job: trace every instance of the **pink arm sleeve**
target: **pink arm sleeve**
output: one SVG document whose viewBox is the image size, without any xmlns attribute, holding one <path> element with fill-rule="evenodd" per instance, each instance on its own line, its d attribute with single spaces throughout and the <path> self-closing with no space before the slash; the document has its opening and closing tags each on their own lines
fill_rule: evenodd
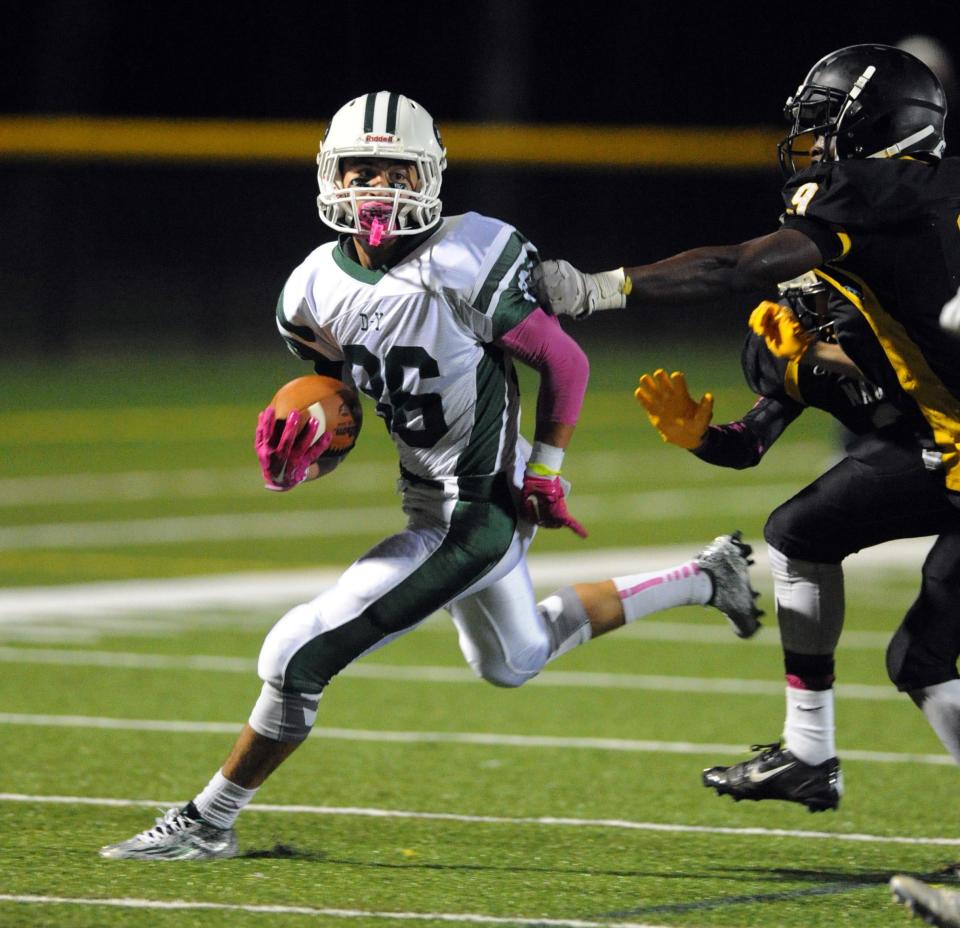
<svg viewBox="0 0 960 928">
<path fill-rule="evenodd" d="M 497 343 L 509 353 L 539 372 L 540 384 L 537 407 L 537 422 L 555 422 L 570 425 L 576 424 L 580 412 L 589 374 L 589 363 L 585 354 L 576 342 L 563 331 L 556 317 L 538 308 L 521 322 L 502 336 Z"/>
</svg>

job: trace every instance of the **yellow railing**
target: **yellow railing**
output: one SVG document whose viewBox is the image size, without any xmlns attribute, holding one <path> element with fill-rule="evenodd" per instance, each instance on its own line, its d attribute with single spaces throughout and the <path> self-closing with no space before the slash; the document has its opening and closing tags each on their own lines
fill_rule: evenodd
<svg viewBox="0 0 960 928">
<path fill-rule="evenodd" d="M 442 128 L 450 162 L 457 164 L 554 166 L 560 168 L 631 168 L 697 170 L 773 169 L 776 165 L 775 146 L 784 131 L 765 127 L 676 128 L 661 126 L 609 126 L 466 123 L 451 123 Z M 100 160 L 228 163 L 254 162 L 301 163 L 313 158 L 325 126 L 320 122 L 78 117 L 69 116 L 0 116 L 0 159 L 55 160 Z"/>
</svg>

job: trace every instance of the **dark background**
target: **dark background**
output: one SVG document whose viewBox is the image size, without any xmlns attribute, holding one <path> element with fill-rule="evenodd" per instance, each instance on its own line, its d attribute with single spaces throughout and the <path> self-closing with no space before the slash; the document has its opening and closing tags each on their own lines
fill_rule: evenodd
<svg viewBox="0 0 960 928">
<path fill-rule="evenodd" d="M 784 101 L 819 57 L 836 47 L 863 42 L 897 43 L 913 33 L 932 36 L 960 61 L 958 2 L 770 4 L 600 3 L 584 5 L 498 0 L 477 3 L 173 2 L 147 4 L 114 0 L 16 0 L 2 4 L 0 28 L 0 113 L 308 120 L 321 126 L 344 101 L 371 90 L 396 89 L 423 104 L 440 123 L 486 121 L 687 126 L 778 126 Z M 333 235 L 316 217 L 314 149 L 298 164 L 190 164 L 0 159 L 0 305 L 4 320 L 4 353 L 65 355 L 125 345 L 129 351 L 274 347 L 273 306 L 288 272 L 317 244 Z M 565 256 L 589 270 L 645 262 L 700 244 L 734 242 L 773 230 L 779 213 L 779 173 L 771 150 L 769 169 L 749 171 L 489 167 L 451 163 L 444 178 L 444 210 L 451 215 L 471 208 L 513 222 L 548 256 Z M 651 314 L 644 332 L 683 330 L 706 319 L 704 310 Z M 618 320 L 598 319 L 584 323 L 598 333 L 623 327 Z M 727 306 L 706 328 L 724 325 L 744 308 Z"/>
</svg>

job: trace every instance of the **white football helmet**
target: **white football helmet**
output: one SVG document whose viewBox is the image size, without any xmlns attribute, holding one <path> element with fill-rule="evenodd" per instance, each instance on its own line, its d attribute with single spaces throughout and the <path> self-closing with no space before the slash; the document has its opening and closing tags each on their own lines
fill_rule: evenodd
<svg viewBox="0 0 960 928">
<path fill-rule="evenodd" d="M 376 222 L 377 238 L 417 234 L 439 223 L 442 205 L 439 195 L 446 156 L 439 133 L 430 114 L 415 102 L 400 94 L 380 91 L 355 98 L 340 108 L 328 124 L 317 159 L 319 194 L 317 201 L 321 220 L 336 231 L 370 237 L 370 220 L 361 221 L 360 205 L 378 203 L 384 206 Z M 365 157 L 415 162 L 419 181 L 418 189 L 412 190 L 389 187 L 342 187 L 341 163 L 343 157 Z"/>
</svg>

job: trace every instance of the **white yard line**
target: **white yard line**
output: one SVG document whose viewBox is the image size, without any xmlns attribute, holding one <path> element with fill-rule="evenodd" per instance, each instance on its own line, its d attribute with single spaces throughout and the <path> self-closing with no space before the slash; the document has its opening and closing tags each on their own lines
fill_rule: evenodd
<svg viewBox="0 0 960 928">
<path fill-rule="evenodd" d="M 277 814 L 361 817 L 393 819 L 441 821 L 523 827 L 530 826 L 622 830 L 665 833 L 784 838 L 876 844 L 893 844 L 917 846 L 960 846 L 960 838 L 890 835 L 753 827 L 712 826 L 675 823 L 643 822 L 624 819 L 591 819 L 553 816 L 519 817 L 385 809 L 365 807 L 338 807 L 252 803 L 244 811 Z M 0 793 L 0 802 L 48 804 L 119 808 L 143 808 L 160 809 L 183 804 L 185 800 L 121 799 L 102 797 Z"/>
<path fill-rule="evenodd" d="M 41 506 L 126 501 L 140 501 L 201 498 L 234 495 L 245 491 L 260 492 L 263 485 L 251 468 L 209 468 L 165 471 L 132 471 L 102 474 L 61 474 L 46 476 L 28 476 L 0 479 L 0 507 L 21 508 L 25 505 Z"/>
<path fill-rule="evenodd" d="M 113 668 L 239 673 L 255 674 L 256 660 L 227 656 L 205 655 L 174 655 L 36 648 L 0 647 L 0 663 L 23 663 L 62 666 L 95 666 Z M 545 670 L 529 684 L 536 687 L 563 687 L 677 692 L 691 694 L 716 693 L 739 695 L 783 697 L 783 682 L 777 681 L 710 678 L 621 673 Z M 467 667 L 419 665 L 394 665 L 358 661 L 347 667 L 340 676 L 417 683 L 477 684 L 478 677 Z M 837 684 L 836 691 L 842 699 L 878 701 L 903 701 L 906 697 L 891 686 L 852 684 Z"/>
<path fill-rule="evenodd" d="M 106 502 L 234 497 L 239 494 L 248 494 L 252 497 L 264 498 L 263 484 L 256 467 L 190 468 L 156 471 L 139 470 L 110 473 L 64 474 L 0 478 L 0 507 L 46 506 L 58 504 L 80 504 Z M 337 472 L 338 490 L 347 491 L 369 490 L 371 485 L 380 485 L 397 467 L 383 462 L 351 461 L 350 467 Z"/>
<path fill-rule="evenodd" d="M 318 594 L 338 578 L 343 568 L 236 573 L 220 575 L 154 580 L 132 580 L 61 586 L 12 588 L 0 592 L 0 621 L 21 621 L 32 616 L 94 614 L 107 610 L 130 612 L 148 610 L 166 611 L 202 607 L 249 608 L 299 603 Z M 698 551 L 697 542 L 666 546 L 618 549 L 602 549 L 531 555 L 528 561 L 535 586 L 546 587 L 569 583 L 572 577 L 585 582 L 661 568 L 687 560 Z M 932 542 L 929 537 L 888 543 L 851 556 L 844 564 L 847 571 L 887 569 L 901 567 L 918 570 Z M 385 510 L 360 510 L 347 511 L 350 521 L 369 517 L 382 530 Z M 768 565 L 764 545 L 756 544 L 754 577 L 765 578 Z M 314 528 L 325 532 L 330 513 L 309 513 Z M 287 513 L 276 516 L 281 522 L 297 514 Z M 272 519 L 271 514 L 261 514 L 258 519 Z"/>
<path fill-rule="evenodd" d="M 41 548 L 71 549 L 119 545 L 132 546 L 228 540 L 240 538 L 346 537 L 367 534 L 378 534 L 402 526 L 404 517 L 398 504 L 387 506 L 358 506 L 347 509 L 311 509 L 280 512 L 272 511 L 132 519 L 116 521 L 61 521 L 43 524 L 26 524 L 0 528 L 0 550 L 29 550 Z M 612 496 L 584 494 L 576 498 L 578 517 L 582 519 L 659 523 L 667 513 L 673 518 L 696 515 L 716 506 L 717 490 L 713 487 L 628 493 Z M 798 489 L 793 485 L 762 486 L 724 490 L 724 507 L 730 511 L 745 514 L 765 513 L 778 501 L 786 498 Z"/>
<path fill-rule="evenodd" d="M 647 923 L 612 921 L 605 920 L 601 922 L 578 919 L 563 919 L 539 917 L 532 918 L 519 916 L 496 916 L 473 913 L 443 913 L 363 910 L 284 905 L 259 905 L 218 903 L 184 900 L 159 900 L 124 898 L 88 898 L 0 894 L 0 902 L 45 905 L 73 905 L 148 910 L 183 911 L 227 911 L 269 915 L 288 914 L 327 918 L 356 919 L 360 918 L 423 922 L 428 921 L 464 924 L 543 927 L 548 928 L 668 928 Z"/>
<path fill-rule="evenodd" d="M 376 533 L 402 526 L 403 517 L 396 505 L 332 510 L 312 510 L 150 518 L 117 521 L 69 522 L 34 524 L 0 528 L 0 549 L 21 551 L 42 548 L 73 549 L 122 545 L 133 546 L 272 538 L 315 536 L 327 538 Z"/>
<path fill-rule="evenodd" d="M 241 494 L 263 497 L 262 482 L 254 466 L 187 468 L 164 470 L 137 470 L 101 473 L 82 473 L 0 478 L 0 507 L 46 506 L 58 504 L 78 504 L 104 502 L 231 497 Z M 591 473 L 591 481 L 622 486 L 625 479 L 647 466 L 656 468 L 663 464 L 658 452 L 614 452 L 577 453 L 576 465 L 580 472 Z M 389 460 L 357 460 L 338 470 L 336 479 L 338 492 L 366 490 L 396 476 L 396 464 Z M 794 445 L 795 457 L 779 462 L 778 477 L 797 476 L 794 483 L 769 484 L 761 474 L 749 490 L 755 497 L 758 487 L 768 495 L 791 495 L 812 476 L 805 450 L 811 455 L 820 453 L 821 447 Z M 683 491 L 716 492 L 713 473 L 696 464 L 684 469 Z M 740 492 L 740 487 L 730 487 L 731 492 Z"/>
<path fill-rule="evenodd" d="M 361 742 L 422 744 L 433 743 L 572 750 L 594 750 L 635 753 L 665 753 L 691 755 L 716 754 L 738 755 L 748 753 L 744 745 L 590 737 L 567 737 L 475 732 L 415 731 L 386 731 L 324 727 L 316 726 L 311 733 L 312 738 Z M 189 734 L 237 734 L 242 723 L 112 718 L 93 716 L 0 712 L 0 725 L 39 726 L 84 729 L 119 730 Z M 842 750 L 839 755 L 843 760 L 885 763 L 910 763 L 934 765 L 951 765 L 955 762 L 949 755 L 851 750 Z"/>
<path fill-rule="evenodd" d="M 0 622 L 30 621 L 37 616 L 77 616 L 96 615 L 106 611 L 127 614 L 146 611 L 175 612 L 197 608 L 236 608 L 249 609 L 297 603 L 314 596 L 336 580 L 343 568 L 313 570 L 256 572 L 151 580 L 107 581 L 84 584 L 15 588 L 0 591 Z"/>
</svg>

